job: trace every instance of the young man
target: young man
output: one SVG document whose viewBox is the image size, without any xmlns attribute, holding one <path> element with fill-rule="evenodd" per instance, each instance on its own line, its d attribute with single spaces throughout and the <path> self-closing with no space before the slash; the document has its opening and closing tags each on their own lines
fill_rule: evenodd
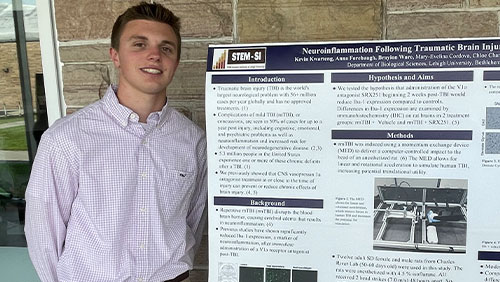
<svg viewBox="0 0 500 282">
<path fill-rule="evenodd" d="M 111 59 L 119 72 L 119 86 L 111 86 L 102 100 L 58 121 L 43 134 L 26 193 L 27 206 L 25 231 L 31 259 L 42 281 L 189 281 L 188 272 L 192 267 L 194 255 L 202 234 L 203 223 L 202 216 L 207 196 L 206 167 L 206 140 L 203 132 L 184 116 L 167 105 L 166 89 L 172 79 L 179 62 L 180 50 L 179 19 L 162 5 L 142 3 L 129 9 L 116 20 L 112 33 Z"/>
</svg>

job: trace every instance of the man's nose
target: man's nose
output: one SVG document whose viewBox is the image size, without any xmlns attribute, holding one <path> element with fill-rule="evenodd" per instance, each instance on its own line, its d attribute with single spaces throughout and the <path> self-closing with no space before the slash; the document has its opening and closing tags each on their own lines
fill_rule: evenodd
<svg viewBox="0 0 500 282">
<path fill-rule="evenodd" d="M 148 58 L 150 60 L 158 61 L 161 57 L 161 52 L 159 47 L 152 47 L 149 49 Z"/>
</svg>

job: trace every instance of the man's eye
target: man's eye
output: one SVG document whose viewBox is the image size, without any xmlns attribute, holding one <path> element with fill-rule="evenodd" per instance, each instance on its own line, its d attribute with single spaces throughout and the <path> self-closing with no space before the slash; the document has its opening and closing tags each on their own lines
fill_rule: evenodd
<svg viewBox="0 0 500 282">
<path fill-rule="evenodd" d="M 172 52 L 172 48 L 170 47 L 162 47 L 162 51 L 166 53 L 171 53 Z"/>
<path fill-rule="evenodd" d="M 138 43 L 134 43 L 133 46 L 138 47 L 144 47 L 145 45 L 145 44 L 141 42 L 136 42 Z"/>
</svg>

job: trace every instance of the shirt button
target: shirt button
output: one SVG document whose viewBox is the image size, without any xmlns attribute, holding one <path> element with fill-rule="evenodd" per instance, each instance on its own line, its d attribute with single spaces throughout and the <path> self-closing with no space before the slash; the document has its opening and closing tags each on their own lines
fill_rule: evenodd
<svg viewBox="0 0 500 282">
<path fill-rule="evenodd" d="M 145 244 L 141 243 L 139 246 L 140 249 L 144 249 L 145 248 Z"/>
<path fill-rule="evenodd" d="M 144 207 L 141 207 L 140 210 L 141 213 L 144 213 L 148 210 Z"/>
<path fill-rule="evenodd" d="M 141 174 L 140 172 L 140 176 L 144 178 L 147 177 L 147 173 L 146 172 L 142 172 Z"/>
<path fill-rule="evenodd" d="M 143 282 L 144 280 L 142 278 L 138 278 L 138 282 Z"/>
<path fill-rule="evenodd" d="M 138 115 L 134 113 L 133 112 L 130 116 L 130 119 L 135 120 L 139 119 L 138 118 Z"/>
<path fill-rule="evenodd" d="M 147 139 L 143 139 L 141 142 L 141 144 L 145 145 L 146 143 L 147 145 Z"/>
</svg>

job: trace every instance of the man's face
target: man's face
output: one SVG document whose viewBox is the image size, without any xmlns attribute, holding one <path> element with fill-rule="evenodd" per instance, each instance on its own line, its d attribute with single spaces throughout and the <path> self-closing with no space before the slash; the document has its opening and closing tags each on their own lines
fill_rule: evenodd
<svg viewBox="0 0 500 282">
<path fill-rule="evenodd" d="M 132 20 L 126 24 L 120 37 L 119 51 L 112 48 L 110 50 L 111 57 L 115 66 L 120 72 L 119 78 L 120 88 L 129 91 L 141 94 L 160 95 L 165 95 L 167 87 L 172 79 L 178 64 L 177 55 L 179 51 L 176 36 L 171 26 L 167 24 L 148 20 Z"/>
</svg>

